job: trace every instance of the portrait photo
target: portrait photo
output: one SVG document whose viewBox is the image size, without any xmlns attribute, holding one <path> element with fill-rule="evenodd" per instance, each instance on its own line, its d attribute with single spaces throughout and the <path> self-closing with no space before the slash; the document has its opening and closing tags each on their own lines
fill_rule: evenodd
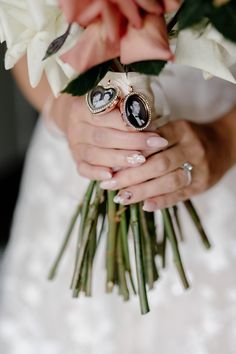
<svg viewBox="0 0 236 354">
<path fill-rule="evenodd" d="M 96 110 L 103 111 L 108 105 L 112 103 L 116 96 L 116 90 L 113 88 L 105 88 L 101 86 L 96 86 L 88 95 L 88 103 L 92 110 Z"/>
<path fill-rule="evenodd" d="M 148 109 L 147 105 L 144 99 L 140 94 L 135 93 L 130 95 L 129 95 L 125 102 L 125 113 L 127 121 L 128 124 L 137 129 L 144 129 L 149 124 L 150 118 L 150 113 Z"/>
</svg>

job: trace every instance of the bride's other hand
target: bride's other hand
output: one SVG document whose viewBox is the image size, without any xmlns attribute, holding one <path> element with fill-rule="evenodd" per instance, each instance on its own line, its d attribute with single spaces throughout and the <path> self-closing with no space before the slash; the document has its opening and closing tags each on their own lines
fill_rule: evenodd
<svg viewBox="0 0 236 354">
<path fill-rule="evenodd" d="M 157 131 L 169 141 L 169 146 L 164 151 L 154 154 L 147 159 L 146 163 L 141 166 L 117 172 L 110 181 L 106 181 L 101 184 L 102 188 L 113 190 L 120 190 L 116 197 L 116 202 L 126 205 L 142 201 L 144 201 L 144 210 L 148 211 L 152 211 L 172 206 L 179 202 L 187 199 L 208 189 L 220 180 L 227 170 L 235 164 L 236 160 L 235 133 L 236 135 L 236 109 L 223 118 L 209 124 L 196 124 L 185 121 L 180 121 L 172 122 Z M 188 179 L 186 173 L 182 167 L 185 162 L 189 162 L 193 167 L 191 184 L 188 185 Z"/>
<path fill-rule="evenodd" d="M 71 151 L 76 162 L 79 174 L 92 180 L 102 181 L 111 179 L 115 170 L 128 168 L 141 165 L 145 162 L 148 155 L 161 150 L 169 143 L 157 133 L 147 132 L 137 132 L 126 126 L 121 117 L 120 111 L 116 109 L 104 115 L 92 115 L 86 105 L 84 97 L 80 98 L 76 98 L 66 95 L 62 95 L 52 107 L 50 113 L 57 125 L 66 135 Z M 145 157 L 140 151 L 145 151 Z"/>
</svg>

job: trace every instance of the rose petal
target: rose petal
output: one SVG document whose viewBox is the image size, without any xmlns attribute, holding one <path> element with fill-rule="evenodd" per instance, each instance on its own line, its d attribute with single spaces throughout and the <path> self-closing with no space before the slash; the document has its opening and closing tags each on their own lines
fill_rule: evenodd
<svg viewBox="0 0 236 354">
<path fill-rule="evenodd" d="M 76 22 L 77 20 L 77 16 L 92 3 L 93 0 L 85 0 L 81 1 L 75 0 L 59 0 L 59 4 L 67 19 L 69 23 Z"/>
<path fill-rule="evenodd" d="M 123 16 L 124 15 L 130 23 L 132 25 L 137 28 L 140 28 L 142 25 L 142 19 L 140 14 L 139 9 L 134 0 L 125 1 L 123 0 L 111 0 L 112 2 L 117 4 Z"/>
<path fill-rule="evenodd" d="M 71 65 L 74 69 L 80 73 L 84 72 L 94 66 L 119 56 L 119 40 L 115 44 L 111 42 L 104 39 L 104 27 L 102 21 L 98 21 L 88 26 L 80 38 L 80 39 L 74 48 L 62 56 L 62 60 L 66 62 Z"/>
<path fill-rule="evenodd" d="M 165 12 L 172 12 L 177 10 L 181 4 L 181 1 L 179 0 L 163 0 L 164 4 Z"/>
<path fill-rule="evenodd" d="M 153 60 L 157 59 L 164 60 L 170 60 L 173 56 L 170 50 L 168 42 L 168 38 L 166 26 L 164 18 L 159 16 L 153 15 L 146 15 L 144 20 L 144 24 L 142 28 L 138 30 L 129 25 L 127 33 L 122 39 L 121 42 L 120 56 L 122 64 L 128 64 L 134 62 L 145 60 Z"/>
<path fill-rule="evenodd" d="M 135 0 L 138 6 L 139 6 L 146 11 L 150 13 L 153 13 L 158 15 L 163 14 L 163 10 L 164 10 L 163 6 L 162 1 L 157 2 L 156 0 Z"/>
<path fill-rule="evenodd" d="M 106 39 L 110 40 L 112 42 L 119 41 L 121 36 L 121 28 L 122 15 L 118 9 L 116 5 L 110 3 L 110 2 L 105 6 L 103 7 L 102 16 L 102 18 L 106 35 Z"/>
<path fill-rule="evenodd" d="M 86 27 L 96 20 L 101 17 L 102 9 L 103 11 L 104 2 L 100 1 L 94 1 L 79 12 L 77 14 L 77 20 L 79 24 L 83 27 Z"/>
</svg>

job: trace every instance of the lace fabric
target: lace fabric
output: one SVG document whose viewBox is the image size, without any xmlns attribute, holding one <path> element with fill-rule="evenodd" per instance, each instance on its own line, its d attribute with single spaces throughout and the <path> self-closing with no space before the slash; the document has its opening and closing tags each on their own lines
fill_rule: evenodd
<svg viewBox="0 0 236 354">
<path fill-rule="evenodd" d="M 78 176 L 65 139 L 59 135 L 49 133 L 41 121 L 35 132 L 28 154 L 20 196 L 13 223 L 11 239 L 1 266 L 0 317 L 0 352 L 6 354 L 121 354 L 157 354 L 234 354 L 236 339 L 236 283 L 235 279 L 236 257 L 236 220 L 235 216 L 236 204 L 236 188 L 235 184 L 236 168 L 232 169 L 215 187 L 194 199 L 206 229 L 213 243 L 213 249 L 207 252 L 203 249 L 193 226 L 187 217 L 185 211 L 181 209 L 184 230 L 186 236 L 181 248 L 183 259 L 193 287 L 188 291 L 183 291 L 169 253 L 168 257 L 168 268 L 161 273 L 161 280 L 154 290 L 149 293 L 151 312 L 145 316 L 140 316 L 138 298 L 133 298 L 129 303 L 123 303 L 116 293 L 107 295 L 104 288 L 105 278 L 103 253 L 104 243 L 96 256 L 93 292 L 93 298 L 72 299 L 69 286 L 74 264 L 75 246 L 75 237 L 70 245 L 54 282 L 48 282 L 47 273 L 60 245 L 70 218 L 78 202 L 83 196 L 88 181 Z M 236 87 L 218 79 L 204 81 L 197 70 L 170 66 L 159 79 L 170 103 L 172 119 L 183 118 L 201 122 L 212 120 L 228 111 L 236 102 Z"/>
</svg>

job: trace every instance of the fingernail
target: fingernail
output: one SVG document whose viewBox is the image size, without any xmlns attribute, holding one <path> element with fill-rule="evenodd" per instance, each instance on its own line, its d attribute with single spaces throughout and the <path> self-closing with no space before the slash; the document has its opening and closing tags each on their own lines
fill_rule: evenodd
<svg viewBox="0 0 236 354">
<path fill-rule="evenodd" d="M 114 179 L 112 179 L 110 180 L 101 182 L 100 185 L 101 188 L 104 189 L 112 189 L 116 187 L 117 183 L 118 182 Z"/>
<path fill-rule="evenodd" d="M 167 146 L 168 145 L 168 141 L 165 139 L 161 137 L 151 137 L 147 139 L 147 144 L 149 147 L 162 148 Z"/>
<path fill-rule="evenodd" d="M 152 212 L 156 210 L 157 210 L 157 206 L 155 202 L 145 201 L 143 206 L 143 210 L 148 212 Z"/>
<path fill-rule="evenodd" d="M 129 156 L 127 156 L 127 159 L 126 157 L 128 163 L 132 165 L 134 165 L 143 164 L 146 160 L 144 156 L 140 154 L 136 154 L 138 153 L 134 154 L 133 154 Z"/>
<path fill-rule="evenodd" d="M 121 192 L 117 195 L 114 197 L 113 201 L 118 204 L 124 204 L 132 198 L 133 194 L 129 191 L 125 191 Z"/>
<path fill-rule="evenodd" d="M 110 172 L 102 171 L 100 175 L 102 180 L 110 180 L 112 178 L 112 174 Z"/>
</svg>

